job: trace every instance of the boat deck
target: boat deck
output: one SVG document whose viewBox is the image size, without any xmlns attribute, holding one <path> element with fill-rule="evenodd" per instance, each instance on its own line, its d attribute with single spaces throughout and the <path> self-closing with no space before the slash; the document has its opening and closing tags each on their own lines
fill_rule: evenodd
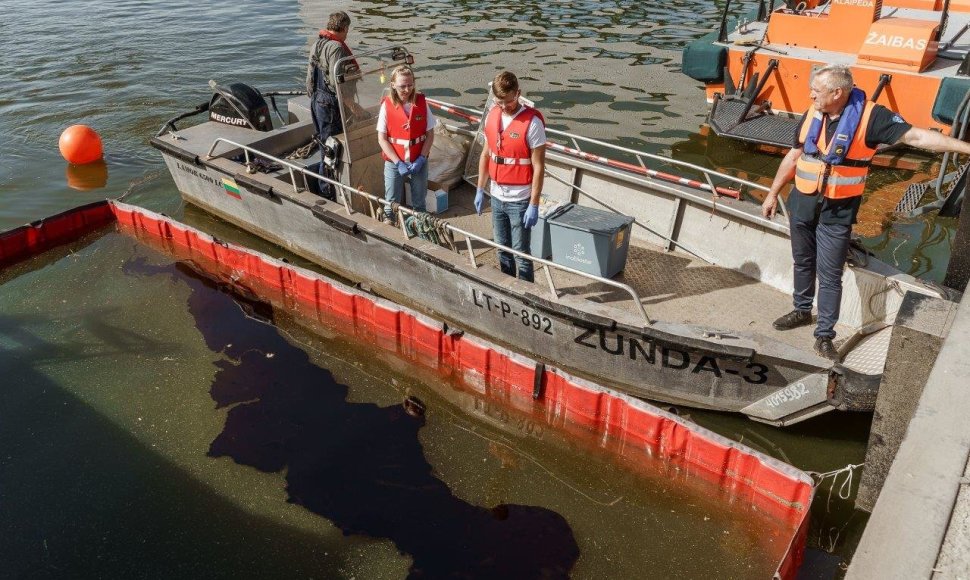
<svg viewBox="0 0 970 580">
<path fill-rule="evenodd" d="M 802 47 L 781 43 L 766 42 L 761 48 L 772 54 L 781 54 L 791 58 L 817 61 L 829 64 L 837 64 L 867 66 L 865 62 L 860 62 L 856 53 L 834 51 L 809 47 Z M 949 11 L 943 42 L 948 44 L 948 53 L 961 55 L 970 49 L 970 35 L 962 33 L 965 26 L 970 26 L 970 12 Z M 887 6 L 882 9 L 881 17 L 920 20 L 938 21 L 942 13 L 918 9 Z M 961 58 L 937 58 L 921 75 L 941 78 L 954 75 L 961 63 Z M 764 22 L 752 22 L 747 24 L 743 32 L 735 30 L 729 34 L 729 41 L 735 41 L 742 38 L 750 39 L 763 37 L 768 24 Z M 828 10 L 828 3 L 810 11 L 823 16 Z"/>
<path fill-rule="evenodd" d="M 635 288 L 648 315 L 655 320 L 704 326 L 730 334 L 739 332 L 760 334 L 770 340 L 811 351 L 814 342 L 812 325 L 780 333 L 772 327 L 771 321 L 792 309 L 791 295 L 777 290 L 736 271 L 716 266 L 682 253 L 669 252 L 634 238 L 630 246 L 625 270 L 612 279 Z M 574 295 L 636 313 L 636 307 L 627 294 L 612 287 L 560 270 L 554 270 L 553 279 L 560 293 Z M 440 216 L 457 227 L 483 237 L 492 238 L 490 208 L 479 217 L 474 210 L 472 189 L 464 183 L 449 191 L 449 210 Z M 497 250 L 485 244 L 473 244 L 479 265 L 498 268 Z M 545 274 L 537 268 L 536 283 L 545 286 Z M 840 338 L 846 338 L 851 334 L 847 328 L 837 327 Z M 462 253 L 467 253 L 464 244 L 459 244 Z"/>
</svg>

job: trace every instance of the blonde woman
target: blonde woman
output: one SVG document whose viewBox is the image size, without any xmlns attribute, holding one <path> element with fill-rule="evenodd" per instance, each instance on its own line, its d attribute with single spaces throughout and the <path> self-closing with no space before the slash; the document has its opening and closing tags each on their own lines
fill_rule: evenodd
<svg viewBox="0 0 970 580">
<path fill-rule="evenodd" d="M 405 180 L 410 180 L 412 207 L 418 211 L 426 211 L 425 199 L 427 190 L 428 173 L 427 160 L 431 150 L 436 122 L 423 94 L 417 91 L 413 71 L 408 65 L 402 65 L 395 68 L 390 75 L 390 94 L 382 100 L 377 126 L 378 138 L 384 161 L 385 201 L 403 203 Z M 389 204 L 384 210 L 389 222 L 394 216 Z"/>
</svg>

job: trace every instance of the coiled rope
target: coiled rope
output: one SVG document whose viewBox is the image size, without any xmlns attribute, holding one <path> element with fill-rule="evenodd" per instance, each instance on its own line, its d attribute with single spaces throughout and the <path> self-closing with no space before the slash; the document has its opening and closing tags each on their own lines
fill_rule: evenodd
<svg viewBox="0 0 970 580">
<path fill-rule="evenodd" d="M 405 220 L 405 229 L 409 237 L 419 237 L 439 245 L 448 240 L 449 234 L 446 221 L 436 218 L 433 214 L 420 212 L 410 215 Z"/>
</svg>

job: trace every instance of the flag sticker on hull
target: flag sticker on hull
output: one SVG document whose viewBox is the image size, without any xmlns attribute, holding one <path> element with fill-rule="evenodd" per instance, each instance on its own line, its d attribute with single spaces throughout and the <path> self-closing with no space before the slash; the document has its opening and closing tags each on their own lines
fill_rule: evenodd
<svg viewBox="0 0 970 580">
<path fill-rule="evenodd" d="M 232 180 L 227 178 L 222 178 L 222 185 L 228 195 L 237 199 L 241 199 L 241 197 L 238 185 Z"/>
</svg>

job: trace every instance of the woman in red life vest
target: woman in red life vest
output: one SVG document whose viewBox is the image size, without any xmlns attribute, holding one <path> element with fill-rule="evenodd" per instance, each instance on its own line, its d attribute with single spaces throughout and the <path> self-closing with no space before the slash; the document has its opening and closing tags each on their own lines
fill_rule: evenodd
<svg viewBox="0 0 970 580">
<path fill-rule="evenodd" d="M 516 76 L 505 70 L 496 76 L 491 86 L 495 104 L 486 114 L 484 130 L 486 140 L 479 163 L 479 175 L 475 203 L 477 213 L 482 214 L 487 180 L 491 180 L 490 190 L 494 241 L 504 246 L 528 254 L 531 246 L 531 229 L 538 221 L 538 206 L 543 185 L 546 135 L 543 116 L 537 110 L 520 102 L 521 94 Z M 533 261 L 500 250 L 499 259 L 501 272 L 529 282 L 534 280 Z"/>
<path fill-rule="evenodd" d="M 405 180 L 409 180 L 413 210 L 425 212 L 428 175 L 427 159 L 432 147 L 436 121 L 422 93 L 417 92 L 413 70 L 408 65 L 400 65 L 393 70 L 390 76 L 390 95 L 383 98 L 380 109 L 377 126 L 378 138 L 384 161 L 385 199 L 389 202 L 403 203 Z M 387 204 L 384 209 L 388 222 L 394 219 L 391 205 Z"/>
</svg>

